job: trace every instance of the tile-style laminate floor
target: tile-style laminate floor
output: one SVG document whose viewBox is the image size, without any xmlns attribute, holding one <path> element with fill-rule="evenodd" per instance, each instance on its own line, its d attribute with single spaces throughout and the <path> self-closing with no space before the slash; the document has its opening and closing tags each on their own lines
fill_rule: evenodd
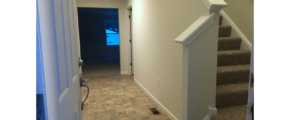
<svg viewBox="0 0 290 120">
<path fill-rule="evenodd" d="M 170 120 L 170 118 L 152 101 L 150 97 L 146 95 L 143 91 L 134 81 L 134 76 L 130 75 L 120 75 L 120 66 L 119 57 L 105 57 L 101 58 L 96 58 L 84 59 L 83 74 L 83 78 L 89 81 L 82 83 L 89 86 L 89 95 L 85 103 L 83 111 L 83 120 Z M 158 115 L 154 115 L 150 109 L 151 108 L 156 108 L 161 113 Z M 84 100 L 87 94 L 87 89 L 84 87 L 82 87 L 82 95 Z"/>
</svg>

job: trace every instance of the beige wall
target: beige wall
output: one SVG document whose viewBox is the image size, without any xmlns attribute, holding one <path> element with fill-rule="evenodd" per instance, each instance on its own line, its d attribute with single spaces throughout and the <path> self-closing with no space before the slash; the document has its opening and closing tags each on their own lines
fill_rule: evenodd
<svg viewBox="0 0 290 120">
<path fill-rule="evenodd" d="M 180 35 L 184 30 L 202 15 L 208 15 L 208 11 L 201 0 L 127 0 L 127 7 L 132 5 L 133 11 L 133 36 L 135 71 L 134 70 L 135 79 L 143 86 L 164 106 L 177 118 L 180 120 L 182 119 L 182 50 L 182 45 L 174 42 L 174 39 Z M 160 79 L 160 86 L 157 88 L 157 78 Z"/>
<path fill-rule="evenodd" d="M 77 7 L 84 7 L 101 8 L 118 8 L 119 10 L 119 19 L 120 37 L 120 67 L 121 71 L 128 71 L 128 57 L 127 44 L 127 40 L 126 17 L 126 1 L 124 0 L 76 0 L 77 2 Z"/>
<path fill-rule="evenodd" d="M 201 0 L 125 0 L 77 0 L 77 7 L 89 7 L 112 8 L 119 8 L 120 41 L 121 67 L 121 71 L 128 71 L 128 57 L 127 44 L 126 40 L 129 36 L 127 27 L 128 23 L 127 16 L 128 14 L 126 8 L 132 5 L 133 11 L 133 33 L 134 67 L 135 65 L 134 75 L 135 79 L 146 89 L 167 109 L 178 119 L 182 120 L 182 61 L 183 63 L 182 54 L 182 45 L 173 41 L 178 36 L 190 25 L 201 16 L 209 14 L 207 9 Z M 157 79 L 161 80 L 158 88 L 157 86 Z"/>
<path fill-rule="evenodd" d="M 254 9 L 253 0 L 224 0 L 228 5 L 228 7 L 224 8 L 223 9 L 224 13 L 225 12 L 241 31 L 252 44 L 253 34 L 253 22 L 254 18 L 253 13 L 254 12 L 253 9 Z"/>
</svg>

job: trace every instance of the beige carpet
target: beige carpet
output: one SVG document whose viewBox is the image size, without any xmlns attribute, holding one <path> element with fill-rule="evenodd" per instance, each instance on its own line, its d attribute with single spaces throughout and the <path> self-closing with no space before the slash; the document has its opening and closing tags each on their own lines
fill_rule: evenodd
<svg viewBox="0 0 290 120">
<path fill-rule="evenodd" d="M 247 120 L 247 108 L 246 106 L 248 97 L 248 93 L 250 68 L 250 63 L 251 51 L 240 50 L 241 42 L 241 38 L 234 37 L 230 37 L 231 33 L 231 26 L 220 26 L 219 28 L 218 51 L 218 61 L 217 75 L 216 106 L 218 110 L 218 116 L 213 116 L 213 120 Z M 220 25 L 221 25 L 223 18 L 224 17 L 220 16 Z"/>
</svg>

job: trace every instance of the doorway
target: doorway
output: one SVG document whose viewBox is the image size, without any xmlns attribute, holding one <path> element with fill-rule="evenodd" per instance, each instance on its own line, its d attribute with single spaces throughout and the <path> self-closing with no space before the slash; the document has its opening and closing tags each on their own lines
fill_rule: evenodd
<svg viewBox="0 0 290 120">
<path fill-rule="evenodd" d="M 83 69 L 83 79 L 110 74 L 120 74 L 120 38 L 119 31 L 120 33 L 119 24 L 119 20 L 118 9 L 110 8 L 96 8 L 78 7 L 79 26 L 80 36 L 81 55 L 84 62 Z"/>
</svg>

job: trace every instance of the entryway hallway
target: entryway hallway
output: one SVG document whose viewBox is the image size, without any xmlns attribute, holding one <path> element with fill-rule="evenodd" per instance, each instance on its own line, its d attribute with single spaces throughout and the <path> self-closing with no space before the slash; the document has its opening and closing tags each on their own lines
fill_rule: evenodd
<svg viewBox="0 0 290 120">
<path fill-rule="evenodd" d="M 82 83 L 89 87 L 89 95 L 85 103 L 83 111 L 83 120 L 171 120 L 143 91 L 134 81 L 134 75 L 120 75 L 120 69 L 119 56 L 115 57 L 109 57 L 87 58 L 89 59 L 83 58 L 84 62 L 83 69 L 83 78 L 89 81 Z M 161 113 L 155 116 L 150 110 L 150 108 L 156 108 Z M 83 101 L 87 94 L 87 88 L 82 87 L 82 95 Z"/>
</svg>

